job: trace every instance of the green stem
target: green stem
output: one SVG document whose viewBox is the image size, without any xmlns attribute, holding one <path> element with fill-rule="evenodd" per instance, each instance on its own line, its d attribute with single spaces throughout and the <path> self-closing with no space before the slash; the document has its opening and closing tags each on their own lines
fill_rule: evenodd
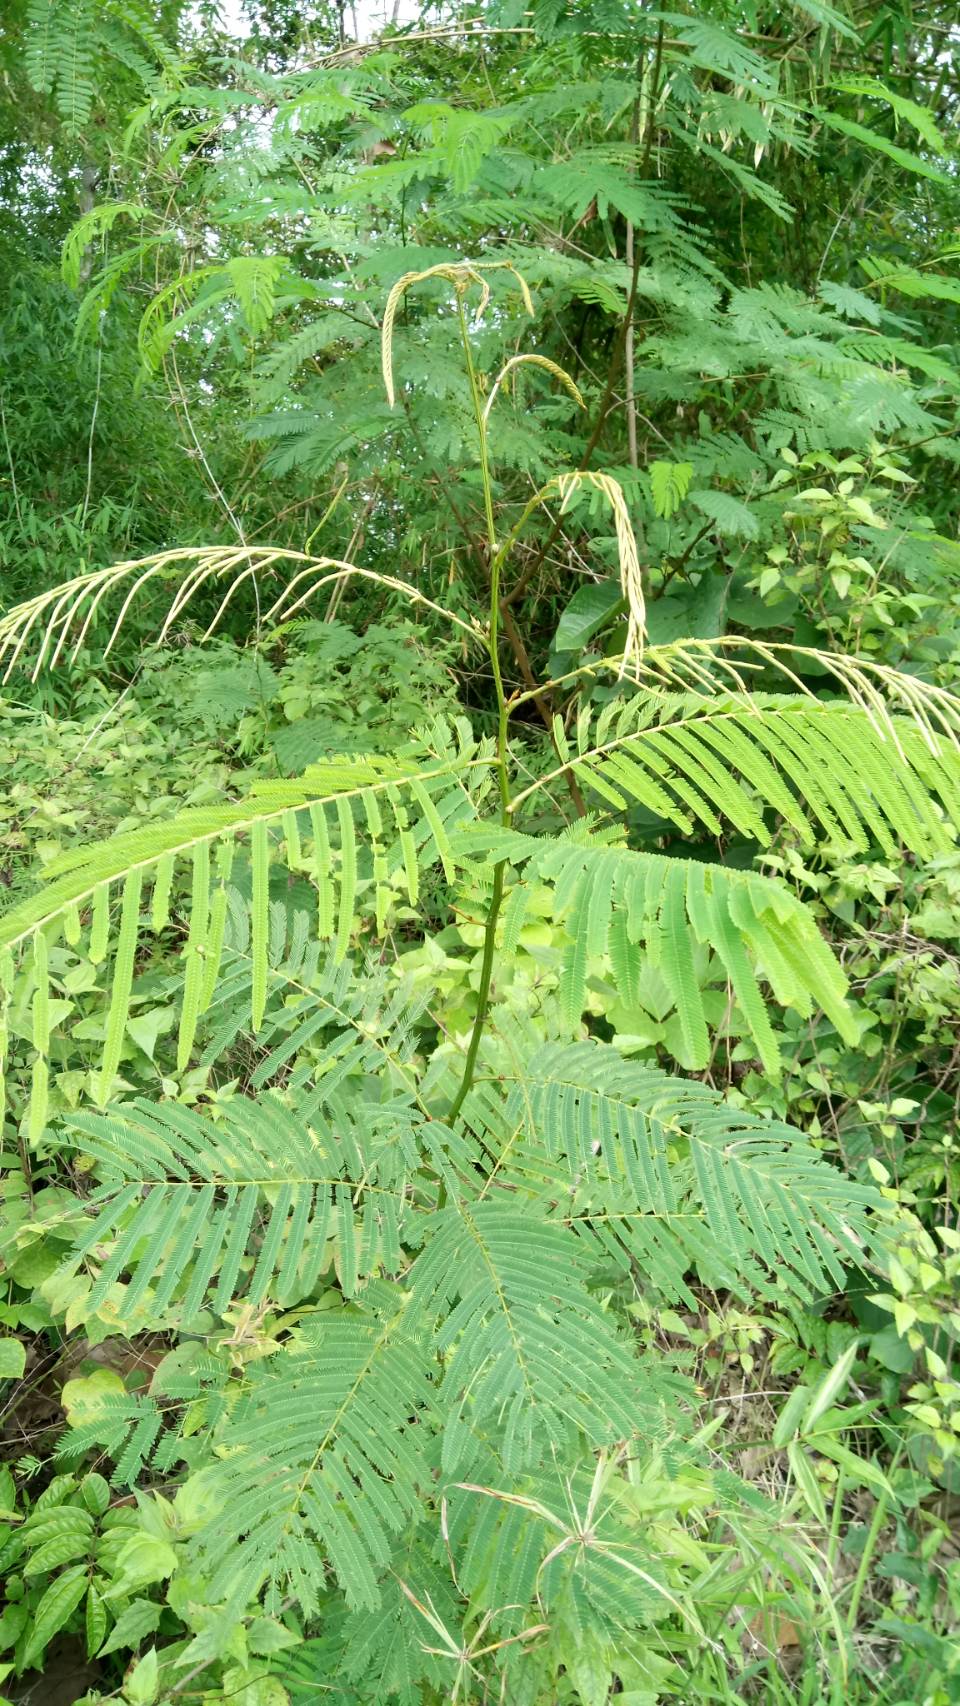
<svg viewBox="0 0 960 1706">
<path fill-rule="evenodd" d="M 492 562 L 496 554 L 496 533 L 493 507 L 492 484 L 490 475 L 487 442 L 487 428 L 470 343 L 463 297 L 458 292 L 457 307 L 467 373 L 478 434 L 481 471 L 484 499 L 488 545 Z"/>
<path fill-rule="evenodd" d="M 635 243 L 628 295 L 623 319 L 614 337 L 607 375 L 593 427 L 581 457 L 577 471 L 583 472 L 588 468 L 601 437 L 610 409 L 636 306 L 644 244 Z M 657 127 L 656 114 L 661 85 L 664 42 L 664 26 L 662 21 L 659 26 L 651 76 L 648 112 L 643 153 L 638 175 L 641 181 L 647 177 Z M 541 546 L 513 588 L 505 595 L 508 603 L 513 604 L 540 568 L 562 528 L 562 518 L 558 516 Z"/>
<path fill-rule="evenodd" d="M 846 1489 L 846 1482 L 842 1467 L 838 1472 L 834 1496 L 826 1551 L 827 1557 L 828 1578 L 833 1584 L 836 1568 L 843 1509 L 843 1501 Z"/>
<path fill-rule="evenodd" d="M 887 1514 L 887 1496 L 882 1492 L 875 1506 L 865 1540 L 857 1573 L 853 1585 L 846 1616 L 848 1634 L 852 1640 L 856 1628 L 856 1622 L 860 1604 L 878 1541 L 880 1532 Z"/>
<path fill-rule="evenodd" d="M 504 892 L 505 861 L 500 861 L 495 867 L 490 901 L 485 928 L 477 1009 L 467 1051 L 461 1082 L 447 1117 L 451 1121 L 457 1116 L 473 1083 L 476 1063 L 488 1009 L 495 948 L 496 927 Z"/>
<path fill-rule="evenodd" d="M 497 548 L 492 486 L 483 405 L 472 354 L 462 296 L 458 294 L 457 305 L 467 373 L 478 435 L 479 455 L 486 521 L 490 571 L 490 599 L 487 644 L 494 684 L 498 716 L 496 761 L 501 807 L 501 823 L 506 826 L 510 821 L 510 801 L 507 739 L 509 714 L 499 661 L 500 575 L 505 552 Z M 496 930 L 504 893 L 505 861 L 499 861 L 494 868 L 493 882 L 485 926 L 477 1006 L 460 1083 L 447 1117 L 451 1120 L 459 1113 L 473 1083 L 479 1050 L 488 1013 L 495 949 Z"/>
<path fill-rule="evenodd" d="M 466 368 L 478 435 L 479 455 L 485 511 L 490 574 L 490 600 L 487 645 L 493 676 L 498 713 L 497 764 L 500 789 L 502 823 L 509 824 L 509 784 L 507 760 L 507 706 L 499 659 L 499 631 L 500 615 L 499 600 L 500 576 L 504 553 L 497 548 L 492 482 L 489 463 L 486 420 L 471 349 L 463 298 L 458 293 L 457 306 Z"/>
</svg>

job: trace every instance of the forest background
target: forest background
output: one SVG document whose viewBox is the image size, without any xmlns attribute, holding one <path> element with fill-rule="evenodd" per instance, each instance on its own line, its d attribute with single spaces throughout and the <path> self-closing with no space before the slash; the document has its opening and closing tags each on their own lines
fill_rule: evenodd
<svg viewBox="0 0 960 1706">
<path fill-rule="evenodd" d="M 665 11 L 629 0 L 498 0 L 385 8 L 270 0 L 7 0 L 0 43 L 0 985 L 2 992 L 0 1687 L 13 1702 L 409 1702 L 919 1704 L 960 1702 L 960 1221 L 960 767 L 958 25 L 950 0 L 710 0 Z"/>
</svg>

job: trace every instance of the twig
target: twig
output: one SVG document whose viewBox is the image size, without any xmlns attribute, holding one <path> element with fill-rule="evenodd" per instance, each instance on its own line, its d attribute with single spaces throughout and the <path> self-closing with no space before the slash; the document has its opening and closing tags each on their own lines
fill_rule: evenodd
<svg viewBox="0 0 960 1706">
<path fill-rule="evenodd" d="M 639 245 L 635 245 L 629 293 L 623 319 L 615 337 L 605 385 L 594 424 L 582 456 L 578 471 L 585 472 L 601 437 L 614 394 L 617 376 L 634 314 L 638 290 L 641 252 Z M 659 27 L 651 82 L 650 101 L 643 156 L 639 175 L 644 178 L 648 170 L 654 137 L 664 42 L 664 30 L 662 22 Z M 514 603 L 556 540 L 561 524 L 558 518 L 533 564 L 511 591 L 505 594 L 502 601 L 509 605 Z"/>
<path fill-rule="evenodd" d="M 638 467 L 637 421 L 634 397 L 634 326 L 632 315 L 628 321 L 625 339 L 625 379 L 626 395 L 625 399 L 629 464 L 635 471 Z M 625 250 L 626 262 L 632 279 L 635 267 L 635 236 L 633 222 L 628 217 L 626 227 L 626 241 Z M 630 132 L 630 144 L 635 148 L 638 142 L 638 134 L 640 98 L 639 93 L 633 104 Z"/>
<path fill-rule="evenodd" d="M 2 391 L 0 391 L 0 421 L 2 427 L 10 472 L 12 492 L 18 523 L 22 528 L 23 522 L 11 445 L 8 432 Z"/>
<path fill-rule="evenodd" d="M 504 35 L 535 34 L 531 26 L 515 26 L 467 28 L 460 24 L 430 30 L 392 36 L 382 35 L 366 43 L 354 42 L 322 57 L 317 63 L 324 65 L 331 65 L 344 58 L 352 60 L 359 55 L 371 53 L 388 48 L 393 49 L 421 42 L 448 39 L 462 35 L 465 42 L 489 36 Z"/>
<path fill-rule="evenodd" d="M 246 546 L 247 542 L 243 528 L 220 485 L 213 471 L 194 426 L 182 381 L 180 377 L 175 354 L 171 348 L 170 357 L 180 403 L 189 433 L 208 480 L 239 538 L 241 545 Z"/>
<path fill-rule="evenodd" d="M 358 519 L 345 553 L 346 560 L 351 560 L 358 541 L 361 537 L 364 525 L 374 505 L 376 494 L 375 492 L 368 499 Z M 346 579 L 340 579 L 333 588 L 323 622 L 328 624 L 333 622 L 347 584 Z"/>
<path fill-rule="evenodd" d="M 86 486 L 80 524 L 82 529 L 86 521 L 92 489 L 94 436 L 100 400 L 102 367 L 102 323 L 99 329 L 97 353 L 97 368 L 94 401 L 88 443 Z"/>
</svg>

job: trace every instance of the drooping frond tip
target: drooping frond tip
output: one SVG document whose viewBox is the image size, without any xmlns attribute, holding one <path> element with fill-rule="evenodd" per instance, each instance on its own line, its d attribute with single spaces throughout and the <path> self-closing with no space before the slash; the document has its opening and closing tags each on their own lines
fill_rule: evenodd
<svg viewBox="0 0 960 1706">
<path fill-rule="evenodd" d="M 628 663 L 637 683 L 655 691 L 665 689 L 715 702 L 718 695 L 735 694 L 741 698 L 745 712 L 763 715 L 751 689 L 762 692 L 766 674 L 779 678 L 778 692 L 785 688 L 812 703 L 819 702 L 806 677 L 813 672 L 828 677 L 844 698 L 863 715 L 882 741 L 889 741 L 900 759 L 903 755 L 897 716 L 909 720 L 934 758 L 945 748 L 960 749 L 960 698 L 950 690 L 864 655 L 855 657 L 789 641 L 769 641 L 736 633 L 709 637 L 686 637 L 646 648 L 641 659 L 624 654 L 597 658 L 561 679 L 569 681 L 612 670 L 622 674 Z"/>
<path fill-rule="evenodd" d="M 508 360 L 498 375 L 490 392 L 483 414 L 484 421 L 488 420 L 499 389 L 511 370 L 519 366 L 529 364 L 541 367 L 559 380 L 582 409 L 586 407 L 582 394 L 572 377 L 559 365 L 547 357 L 537 354 L 518 354 Z"/>
<path fill-rule="evenodd" d="M 478 319 L 483 313 L 490 298 L 490 285 L 484 275 L 494 271 L 508 271 L 517 280 L 526 312 L 532 316 L 534 312 L 530 290 L 523 276 L 510 261 L 474 263 L 442 263 L 427 269 L 404 274 L 391 289 L 386 302 L 381 332 L 382 368 L 387 399 L 392 408 L 395 402 L 395 389 L 393 379 L 393 331 L 397 310 L 408 289 L 414 285 L 432 278 L 444 278 L 452 284 L 458 297 L 464 295 L 473 283 L 480 287 L 481 297 L 477 310 Z"/>
<path fill-rule="evenodd" d="M 608 474 L 578 471 L 561 475 L 557 478 L 556 485 L 561 497 L 562 508 L 567 505 L 573 493 L 583 485 L 592 486 L 603 494 L 613 510 L 618 551 L 619 569 L 622 591 L 628 607 L 628 627 L 620 673 L 642 657 L 646 627 L 645 597 L 636 541 L 622 489 L 618 481 Z"/>
<path fill-rule="evenodd" d="M 474 638 L 476 629 L 401 580 L 331 557 L 314 557 L 298 551 L 265 547 L 184 547 L 95 570 L 58 585 L 17 606 L 0 618 L 0 667 L 7 663 L 0 681 L 7 682 L 35 636 L 39 641 L 30 678 L 36 681 L 43 667 L 55 668 L 72 638 L 72 659 L 76 659 L 104 600 L 113 591 L 126 585 L 126 593 L 102 653 L 105 657 L 115 644 L 136 594 L 150 583 L 176 577 L 176 588 L 156 638 L 162 643 L 202 587 L 226 580 L 226 590 L 203 636 L 206 640 L 216 630 L 236 592 L 248 581 L 258 590 L 263 579 L 283 568 L 294 571 L 261 617 L 262 624 L 288 619 L 321 588 L 354 578 L 373 581 L 448 620 Z"/>
</svg>

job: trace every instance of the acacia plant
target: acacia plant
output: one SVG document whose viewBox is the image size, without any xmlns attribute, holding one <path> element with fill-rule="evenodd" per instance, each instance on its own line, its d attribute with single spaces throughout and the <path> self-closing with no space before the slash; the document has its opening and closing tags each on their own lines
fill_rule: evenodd
<svg viewBox="0 0 960 1706">
<path fill-rule="evenodd" d="M 96 964 L 113 957 L 96 1107 L 57 1117 L 57 1143 L 73 1152 L 77 1228 L 72 1251 L 54 1279 L 70 1327 L 95 1321 L 118 1333 L 175 1330 L 195 1349 L 161 1403 L 156 1395 L 106 1399 L 66 1440 L 66 1453 L 100 1445 L 128 1481 L 144 1466 L 187 1476 L 177 1500 L 190 1598 L 222 1606 L 226 1627 L 260 1607 L 310 1623 L 323 1614 L 314 1678 L 364 1677 L 365 1698 L 436 1699 L 477 1677 L 535 1701 L 586 1664 L 629 1691 L 665 1674 L 658 1668 L 773 1557 L 734 1478 L 692 1469 L 693 1389 L 667 1371 L 634 1331 L 632 1301 L 692 1303 L 697 1285 L 810 1299 L 867 1268 L 885 1232 L 882 1195 L 850 1181 L 795 1129 L 729 1105 L 698 1077 L 671 1076 L 590 1037 L 584 1025 L 587 970 L 606 953 L 626 998 L 648 966 L 659 970 L 678 1012 L 691 1072 L 708 1067 L 713 1043 L 694 959 L 714 956 L 766 1072 L 778 1071 L 778 1044 L 769 1011 L 821 1009 L 853 1038 L 844 981 L 812 915 L 779 879 L 630 846 L 630 814 L 638 806 L 690 834 L 734 830 L 761 850 L 783 825 L 805 846 L 946 851 L 960 822 L 959 706 L 943 691 L 869 662 L 727 636 L 645 648 L 642 575 L 623 493 L 610 475 L 561 474 L 533 497 L 515 529 L 498 538 L 489 467 L 501 383 L 525 362 L 569 378 L 541 356 L 513 356 L 485 397 L 473 357 L 467 298 L 527 286 L 511 269 L 477 264 L 407 274 L 392 290 L 383 321 L 384 380 L 393 399 L 391 325 L 404 294 L 438 272 L 450 284 L 473 407 L 488 533 L 489 604 L 484 621 L 442 610 L 412 586 L 342 561 L 287 550 L 180 550 L 80 577 L 19 607 L 0 624 L 0 654 L 11 668 L 53 666 L 97 632 L 98 612 L 125 587 L 108 651 L 139 588 L 175 582 L 164 634 L 195 596 L 222 581 L 223 596 L 211 629 L 234 597 L 257 585 L 262 627 L 291 616 L 322 588 L 365 576 L 448 622 L 487 657 L 498 710 L 493 738 L 477 739 L 465 721 L 413 730 L 408 745 L 376 756 L 323 756 L 298 778 L 261 781 L 244 796 L 117 835 L 59 858 L 39 892 L 8 911 L 0 926 L 7 1000 L 32 1009 L 31 1101 L 24 1128 L 41 1144 L 48 1121 L 57 987 L 81 943 Z M 569 711 L 553 720 L 551 759 L 531 769 L 515 738 L 533 689 L 507 695 L 499 658 L 501 572 L 528 517 L 553 495 L 566 503 L 588 488 L 613 507 L 628 617 L 623 651 L 546 686 Z M 423 1064 L 430 990 L 414 992 L 390 964 L 397 900 L 428 929 L 439 910 L 467 904 L 484 921 L 473 1029 Z M 226 1064 L 207 1097 L 124 1098 L 122 1062 L 134 983 L 156 937 L 180 946 L 178 1066 Z M 563 933 L 559 993 L 532 1039 L 494 1003 L 534 902 Z M 744 1564 L 736 1589 L 723 1589 L 692 1535 L 727 1523 Z M 203 1354 L 212 1322 L 234 1323 L 233 1345 L 252 1344 L 269 1317 L 268 1355 L 238 1358 L 229 1372 Z M 217 1651 L 216 1618 L 198 1624 L 177 1662 L 194 1667 Z M 538 833 L 546 802 L 565 789 L 579 811 L 561 833 Z M 362 895 L 378 939 L 376 960 L 356 945 Z M 804 684 L 812 660 L 825 687 L 817 696 Z M 689 1532 L 669 1529 L 664 1512 L 680 1513 Z"/>
</svg>

